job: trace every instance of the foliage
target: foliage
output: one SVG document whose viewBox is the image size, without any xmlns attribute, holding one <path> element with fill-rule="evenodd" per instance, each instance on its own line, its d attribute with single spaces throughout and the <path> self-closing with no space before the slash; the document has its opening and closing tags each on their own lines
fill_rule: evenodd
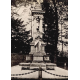
<svg viewBox="0 0 80 80">
<path fill-rule="evenodd" d="M 13 53 L 17 53 L 21 52 L 25 53 L 29 52 L 29 42 L 30 44 L 29 35 L 29 31 L 25 31 L 24 24 L 23 26 L 23 21 L 22 21 L 18 19 L 14 19 L 12 16 L 11 21 L 11 52 Z"/>
<path fill-rule="evenodd" d="M 57 0 L 52 0 L 52 3 L 50 3 L 50 0 L 46 1 L 48 0 L 44 0 L 44 2 L 43 6 L 45 11 L 44 20 L 44 30 L 45 34 L 44 37 L 44 41 L 47 42 L 47 46 L 48 45 L 46 49 L 47 51 L 53 54 L 55 54 L 55 52 L 59 53 L 60 55 L 58 56 L 66 56 L 67 58 L 68 54 L 67 56 L 68 52 L 68 4 L 67 6 L 68 2 L 67 0 L 66 1 L 62 0 L 64 1 L 59 0 L 61 1 Z M 45 26 L 46 23 L 47 26 Z"/>
<path fill-rule="evenodd" d="M 16 8 L 19 4 L 21 6 L 22 5 L 27 6 L 25 5 L 29 5 L 29 3 L 33 2 L 37 2 L 37 0 L 11 0 L 11 5 L 15 6 Z"/>
<path fill-rule="evenodd" d="M 66 56 L 67 58 L 68 54 L 68 5 L 64 5 L 66 4 L 60 2 L 60 4 L 59 2 L 57 6 L 58 14 L 58 18 L 59 32 L 58 43 L 57 47 L 58 45 L 58 49 L 60 56 Z"/>
<path fill-rule="evenodd" d="M 47 44 L 46 48 L 47 52 L 48 52 L 54 55 L 56 53 L 57 49 L 58 33 L 58 22 L 57 18 L 58 20 L 57 15 L 57 11 L 55 7 L 54 8 L 54 4 L 51 5 L 48 1 L 47 3 L 46 0 L 45 1 L 43 4 L 43 9 L 45 10 L 44 19 L 44 34 L 45 32 L 44 37 L 44 41 L 48 43 Z M 45 26 L 46 23 L 47 26 Z"/>
<path fill-rule="evenodd" d="M 22 3 L 24 3 L 24 1 L 29 1 L 27 0 L 11 0 L 11 53 L 24 53 L 28 54 L 30 51 L 30 42 L 32 41 L 32 37 L 30 35 L 30 31 L 28 30 L 27 32 L 26 27 L 27 24 L 24 24 L 24 19 L 22 19 L 22 17 L 19 13 L 18 11 L 22 9 L 22 6 L 26 6 Z M 19 3 L 19 7 L 18 5 Z"/>
</svg>

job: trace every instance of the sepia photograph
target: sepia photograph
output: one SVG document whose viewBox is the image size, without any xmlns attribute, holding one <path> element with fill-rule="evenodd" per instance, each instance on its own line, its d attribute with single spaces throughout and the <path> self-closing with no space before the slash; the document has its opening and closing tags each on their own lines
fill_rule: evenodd
<svg viewBox="0 0 80 80">
<path fill-rule="evenodd" d="M 68 0 L 11 0 L 11 80 L 68 80 Z"/>
</svg>

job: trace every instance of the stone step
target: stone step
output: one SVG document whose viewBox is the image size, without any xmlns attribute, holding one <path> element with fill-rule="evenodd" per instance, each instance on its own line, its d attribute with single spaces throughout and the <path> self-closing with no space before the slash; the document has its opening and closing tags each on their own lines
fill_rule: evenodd
<svg viewBox="0 0 80 80">
<path fill-rule="evenodd" d="M 21 68 L 21 70 L 29 70 L 30 68 L 30 63 L 19 63 L 19 66 L 23 66 Z"/>
<path fill-rule="evenodd" d="M 40 67 L 44 69 L 46 69 L 46 64 L 42 63 L 31 63 L 30 65 L 30 69 L 37 69 L 38 68 L 39 70 L 39 66 Z"/>
<path fill-rule="evenodd" d="M 51 60 L 42 60 L 44 61 L 37 60 L 33 60 L 32 63 L 51 63 Z"/>
<path fill-rule="evenodd" d="M 19 63 L 19 66 L 30 66 L 31 63 Z"/>
<path fill-rule="evenodd" d="M 35 56 L 41 56 L 42 55 L 43 56 L 47 54 L 44 52 L 36 52 L 32 54 Z"/>
<path fill-rule="evenodd" d="M 44 61 L 39 61 L 36 60 L 32 61 L 32 63 L 44 63 Z"/>
<path fill-rule="evenodd" d="M 49 70 L 55 70 L 56 64 L 52 63 L 46 63 L 42 61 L 43 62 L 38 62 L 34 61 L 31 63 L 19 63 L 19 66 L 23 66 L 20 68 L 23 70 L 35 69 L 39 69 L 41 66 L 42 69 Z"/>
</svg>

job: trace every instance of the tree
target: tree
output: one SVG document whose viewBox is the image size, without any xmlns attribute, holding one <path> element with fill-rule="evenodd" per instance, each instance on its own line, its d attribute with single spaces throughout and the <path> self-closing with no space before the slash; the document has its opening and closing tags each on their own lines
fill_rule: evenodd
<svg viewBox="0 0 80 80">
<path fill-rule="evenodd" d="M 57 6 L 58 12 L 58 19 L 59 31 L 58 44 L 58 50 L 61 56 L 66 56 L 67 58 L 68 54 L 68 5 L 64 4 L 66 3 L 60 2 L 59 2 Z"/>
<path fill-rule="evenodd" d="M 44 34 L 45 32 L 44 37 L 44 41 L 48 43 L 47 44 L 46 48 L 47 52 L 51 53 L 52 55 L 57 54 L 57 48 L 58 34 L 58 22 L 57 18 L 58 20 L 57 16 L 57 12 L 54 6 L 55 5 L 51 3 L 46 0 L 44 0 L 43 5 L 43 9 L 45 10 L 44 19 Z M 45 25 L 46 23 L 46 27 Z"/>
<path fill-rule="evenodd" d="M 17 53 L 21 52 L 25 53 L 29 52 L 29 41 L 30 43 L 29 36 L 29 31 L 25 31 L 24 25 L 22 23 L 24 22 L 18 19 L 15 20 L 14 18 L 11 18 L 11 52 L 13 53 Z"/>
<path fill-rule="evenodd" d="M 18 0 L 11 0 L 11 3 L 12 5 L 11 5 L 11 51 L 12 53 L 20 53 L 21 52 L 21 53 L 25 53 L 28 54 L 30 50 L 30 45 L 29 44 L 30 44 L 30 41 L 32 39 L 30 35 L 30 31 L 29 30 L 27 32 L 25 26 L 27 26 L 24 24 L 24 20 L 22 20 L 20 14 L 18 14 L 18 10 L 20 10 L 21 7 L 21 5 L 19 7 L 17 7 L 18 4 L 16 4 L 16 1 L 18 1 Z M 22 4 L 21 2 L 20 4 Z M 17 10 L 17 9 L 19 9 Z M 21 1 L 21 0 L 20 0 Z M 17 10 L 17 11 L 16 10 Z"/>
<path fill-rule="evenodd" d="M 48 52 L 52 54 L 55 58 L 59 55 L 58 54 L 63 57 L 67 57 L 68 55 L 67 56 L 68 52 L 68 47 L 67 49 L 68 45 L 68 11 L 67 0 L 65 1 L 60 1 L 60 2 L 56 0 L 44 0 L 44 4 L 42 5 L 45 7 L 43 7 L 45 11 L 44 20 L 44 30 L 45 34 L 44 37 L 44 41 L 47 42 L 47 46 L 48 45 L 46 49 L 47 51 Z M 60 49 L 62 45 L 62 47 L 64 48 Z M 46 23 L 46 27 L 45 25 Z M 50 2 L 51 1 L 53 2 Z"/>
</svg>

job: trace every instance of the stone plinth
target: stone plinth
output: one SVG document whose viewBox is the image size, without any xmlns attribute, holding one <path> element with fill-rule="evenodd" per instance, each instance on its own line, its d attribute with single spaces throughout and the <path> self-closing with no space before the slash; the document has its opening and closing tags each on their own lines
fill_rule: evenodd
<svg viewBox="0 0 80 80">
<path fill-rule="evenodd" d="M 47 60 L 45 61 L 50 60 L 50 55 L 44 55 L 44 60 Z"/>
<path fill-rule="evenodd" d="M 46 44 L 41 40 L 33 40 L 30 45 L 31 45 L 31 50 L 29 51 L 32 51 L 28 54 L 37 55 L 46 55 L 45 50 L 45 48 Z M 40 42 L 40 47 L 39 45 Z M 36 44 L 36 42 L 37 42 L 37 43 Z"/>
<path fill-rule="evenodd" d="M 31 55 L 26 55 L 26 62 L 32 62 L 33 58 L 33 55 L 29 54 Z"/>
<path fill-rule="evenodd" d="M 39 67 L 43 67 L 41 68 L 46 69 L 46 64 L 42 63 L 31 63 L 30 65 L 30 69 L 39 69 Z"/>
<path fill-rule="evenodd" d="M 19 63 L 19 66 L 22 66 L 21 70 L 22 68 L 22 70 L 26 69 L 24 70 L 29 69 L 39 69 L 40 66 L 42 69 L 51 69 L 55 70 L 56 64 L 52 63 L 43 63 L 39 62 L 41 63 L 35 62 L 33 63 Z"/>
<path fill-rule="evenodd" d="M 33 56 L 33 61 L 43 61 L 43 56 Z"/>
<path fill-rule="evenodd" d="M 35 56 L 43 56 L 47 54 L 44 52 L 36 52 L 32 54 Z"/>
<path fill-rule="evenodd" d="M 36 63 L 40 63 L 41 61 L 41 64 L 44 60 L 43 59 L 43 55 L 33 55 L 33 61 L 31 62 Z"/>
<path fill-rule="evenodd" d="M 51 62 L 50 57 L 50 55 L 44 55 L 44 62 L 46 63 L 50 63 Z"/>
</svg>

